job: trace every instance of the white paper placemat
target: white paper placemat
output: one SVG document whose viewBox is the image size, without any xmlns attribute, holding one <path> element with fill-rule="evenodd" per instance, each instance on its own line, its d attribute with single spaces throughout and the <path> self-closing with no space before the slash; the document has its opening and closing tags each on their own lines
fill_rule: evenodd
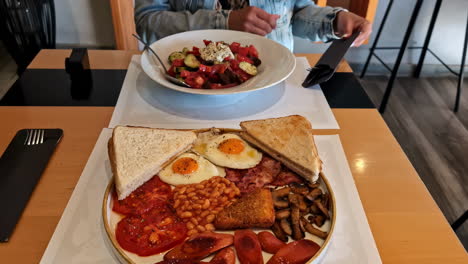
<svg viewBox="0 0 468 264">
<path fill-rule="evenodd" d="M 294 114 L 298 114 L 307 117 L 315 129 L 338 129 L 339 127 L 322 91 L 319 86 L 307 90 L 300 85 L 308 73 L 306 69 L 310 67 L 306 58 L 302 57 L 298 58 L 296 69 L 286 81 L 269 88 L 253 92 L 231 95 L 200 95 L 183 93 L 162 87 L 147 76 L 141 69 L 139 55 L 135 55 L 130 63 L 120 95 L 109 126 L 111 129 L 117 125 L 125 125 L 148 126 L 168 128 L 201 128 L 214 126 L 229 128 L 237 128 L 240 121 L 284 116 Z"/>
<path fill-rule="evenodd" d="M 105 190 L 112 176 L 107 153 L 107 142 L 111 135 L 111 129 L 104 129 L 99 138 L 70 199 L 58 225 L 42 258 L 40 263 L 72 264 L 77 263 L 83 264 L 94 263 L 118 263 L 117 257 L 113 255 L 112 246 L 108 240 L 103 224 L 102 215 L 102 201 Z M 346 263 L 351 264 L 379 264 L 381 261 L 373 238 L 343 150 L 338 136 L 315 136 L 319 153 L 324 163 L 324 173 L 328 178 L 335 194 L 337 202 L 337 221 L 331 244 L 321 263 L 328 264 Z"/>
</svg>

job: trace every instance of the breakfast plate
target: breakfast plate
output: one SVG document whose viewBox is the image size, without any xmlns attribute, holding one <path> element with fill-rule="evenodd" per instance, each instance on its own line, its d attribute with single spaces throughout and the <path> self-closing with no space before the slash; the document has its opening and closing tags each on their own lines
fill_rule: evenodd
<svg viewBox="0 0 468 264">
<path fill-rule="evenodd" d="M 254 45 L 257 50 L 262 64 L 258 66 L 258 74 L 241 84 L 230 88 L 218 89 L 200 89 L 188 88 L 176 85 L 167 80 L 164 76 L 159 63 L 150 52 L 144 51 L 141 57 L 141 65 L 143 70 L 149 77 L 160 85 L 164 87 L 186 93 L 210 95 L 219 95 L 243 93 L 267 88 L 279 83 L 286 79 L 294 70 L 296 65 L 296 61 L 294 56 L 289 49 L 274 41 L 258 35 L 238 31 L 224 30 L 199 30 L 175 34 L 161 39 L 150 45 L 152 49 L 156 51 L 168 68 L 170 65 L 167 59 L 173 51 L 182 51 L 184 48 L 201 47 L 205 46 L 203 40 L 209 40 L 215 42 L 221 41 L 228 43 L 237 42 L 244 46 Z"/>
<path fill-rule="evenodd" d="M 116 230 L 118 223 L 125 217 L 115 212 L 115 176 L 109 183 L 104 194 L 102 206 L 102 216 L 106 233 L 113 247 L 114 252 L 122 263 L 142 264 L 151 263 L 156 263 L 162 261 L 166 252 L 143 257 L 131 252 L 124 250 L 120 245 L 116 236 Z M 322 259 L 330 244 L 332 238 L 336 220 L 336 200 L 330 184 L 324 174 L 321 172 L 314 188 L 321 193 L 328 195 L 328 209 L 329 215 L 328 219 L 323 222 L 321 226 L 316 228 L 327 234 L 321 238 L 315 235 L 305 232 L 304 240 L 309 240 L 314 242 L 320 247 L 317 251 L 306 263 L 317 263 Z M 237 134 L 242 132 L 241 130 L 231 129 L 224 129 L 216 129 L 221 135 L 229 133 Z M 276 203 L 275 192 L 287 188 L 278 184 L 279 187 L 271 189 L 274 202 Z M 214 130 L 212 129 L 192 130 L 198 135 Z M 273 255 L 262 251 L 262 255 L 265 262 L 270 259 Z M 230 230 L 226 231 L 219 231 L 216 229 L 216 233 L 230 234 L 234 236 L 234 231 Z M 252 228 L 255 233 L 270 229 L 262 228 Z M 294 207 L 293 203 L 289 197 L 290 203 L 288 206 Z M 172 190 L 176 193 L 179 186 Z M 308 188 L 307 193 L 313 193 Z M 211 257 L 208 257 L 203 260 L 205 261 Z M 290 183 L 291 190 L 293 187 Z M 302 217 L 306 218 L 307 214 Z M 236 260 L 237 264 L 240 261 Z M 174 205 L 174 208 L 178 207 Z"/>
<path fill-rule="evenodd" d="M 112 244 L 114 253 L 118 258 L 121 263 L 140 264 L 153 264 L 162 261 L 164 256 L 164 253 L 159 254 L 147 257 L 142 257 L 127 251 L 121 248 L 118 243 L 115 236 L 115 231 L 117 223 L 122 219 L 122 216 L 112 211 L 113 202 L 112 193 L 114 190 L 114 183 L 112 179 L 105 192 L 102 209 L 102 215 L 106 232 L 108 237 Z M 328 181 L 324 175 L 321 175 L 319 183 L 320 183 L 320 188 L 329 192 L 333 196 L 332 201 L 331 220 L 325 224 L 322 230 L 328 232 L 328 237 L 324 240 L 310 234 L 306 234 L 305 238 L 315 242 L 321 246 L 320 250 L 306 263 L 314 264 L 319 263 L 326 253 L 328 249 L 333 233 L 336 220 L 336 207 L 334 197 Z M 262 256 L 265 261 L 271 258 L 272 254 L 262 252 Z M 233 230 L 228 232 L 221 232 L 223 233 L 234 234 Z M 256 232 L 262 231 L 261 229 L 257 229 Z"/>
</svg>

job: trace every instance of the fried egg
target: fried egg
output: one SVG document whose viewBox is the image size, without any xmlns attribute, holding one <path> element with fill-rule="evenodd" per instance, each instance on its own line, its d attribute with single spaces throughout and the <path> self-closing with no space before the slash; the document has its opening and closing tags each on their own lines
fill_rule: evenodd
<svg viewBox="0 0 468 264">
<path fill-rule="evenodd" d="M 219 176 L 224 177 L 225 173 L 224 169 L 219 168 L 206 159 L 198 155 L 191 153 L 185 153 L 177 157 L 173 162 L 172 162 L 162 170 L 158 174 L 161 180 L 167 183 L 172 185 L 189 184 L 197 183 L 215 176 Z"/>
<path fill-rule="evenodd" d="M 223 167 L 239 169 L 245 169 L 254 167 L 262 160 L 262 153 L 253 148 L 246 142 L 237 135 L 233 134 L 222 134 L 214 137 L 210 137 L 206 142 L 198 142 L 198 144 L 193 148 L 199 153 L 215 164 Z"/>
</svg>

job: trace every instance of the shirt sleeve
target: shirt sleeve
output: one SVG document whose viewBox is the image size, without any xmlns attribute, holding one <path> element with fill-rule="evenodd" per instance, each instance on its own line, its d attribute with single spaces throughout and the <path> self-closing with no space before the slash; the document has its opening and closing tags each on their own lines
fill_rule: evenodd
<svg viewBox="0 0 468 264">
<path fill-rule="evenodd" d="M 194 12 L 186 11 L 173 11 L 174 9 L 168 0 L 135 0 L 135 17 L 136 31 L 142 38 L 151 43 L 166 36 L 191 30 L 210 29 L 227 29 L 227 19 L 229 12 L 226 10 L 213 10 L 201 9 Z"/>
<path fill-rule="evenodd" d="M 318 6 L 310 0 L 299 0 L 295 2 L 294 13 L 292 19 L 292 27 L 293 35 L 313 41 L 322 41 L 327 42 L 336 39 L 340 38 L 334 34 L 333 24 L 337 13 L 341 11 L 347 11 L 343 8 L 321 7 Z"/>
</svg>

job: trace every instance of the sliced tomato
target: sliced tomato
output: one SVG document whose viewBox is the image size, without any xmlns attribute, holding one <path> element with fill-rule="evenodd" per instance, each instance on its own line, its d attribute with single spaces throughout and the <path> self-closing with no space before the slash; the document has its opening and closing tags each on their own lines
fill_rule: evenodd
<svg viewBox="0 0 468 264">
<path fill-rule="evenodd" d="M 173 66 L 172 64 L 168 70 L 168 74 L 173 77 L 176 77 L 176 74 L 174 70 L 175 68 L 174 64 Z"/>
<path fill-rule="evenodd" d="M 257 49 L 256 50 L 255 46 L 251 45 L 249 47 L 248 55 L 253 57 L 258 58 L 259 55 Z"/>
<path fill-rule="evenodd" d="M 262 231 L 257 235 L 263 251 L 273 254 L 274 254 L 281 248 L 285 246 L 287 244 L 280 240 L 274 235 L 270 232 L 266 231 Z"/>
<path fill-rule="evenodd" d="M 240 69 L 239 69 L 232 71 L 237 75 L 238 75 L 240 79 L 241 79 L 243 83 L 244 82 L 250 79 L 252 76 Z"/>
<path fill-rule="evenodd" d="M 238 70 L 239 68 L 239 61 L 235 59 L 229 61 L 229 65 L 232 70 Z"/>
<path fill-rule="evenodd" d="M 113 211 L 121 214 L 128 215 L 140 215 L 147 212 L 153 208 L 164 207 L 166 203 L 172 199 L 172 191 L 170 185 L 167 184 L 161 181 L 158 176 L 154 176 L 154 177 L 134 191 L 126 198 L 122 200 L 118 200 L 116 195 L 114 192 L 113 207 Z"/>
<path fill-rule="evenodd" d="M 211 72 L 212 74 L 216 73 L 223 74 L 228 67 L 228 65 L 223 63 L 221 64 L 216 64 L 211 67 L 212 68 Z"/>
<path fill-rule="evenodd" d="M 173 59 L 171 66 L 178 67 L 180 67 L 185 66 L 184 61 L 183 59 L 175 59 L 174 61 Z"/>
<path fill-rule="evenodd" d="M 234 245 L 239 259 L 241 264 L 263 264 L 262 249 L 259 241 L 256 234 L 251 230 L 236 230 L 234 236 Z"/>
<path fill-rule="evenodd" d="M 238 83 L 232 83 L 223 85 L 219 83 L 210 83 L 210 88 L 213 89 L 220 89 L 229 88 L 239 85 Z"/>
<path fill-rule="evenodd" d="M 238 50 L 238 55 L 245 56 L 247 56 L 249 52 L 249 47 L 239 47 Z"/>
<path fill-rule="evenodd" d="M 237 56 L 236 56 L 238 61 L 241 62 L 247 62 L 251 64 L 254 64 L 254 62 L 249 58 L 243 55 L 237 54 Z"/>
<path fill-rule="evenodd" d="M 232 42 L 229 46 L 232 52 L 234 53 L 238 53 L 240 45 L 240 43 L 236 42 Z"/>
<path fill-rule="evenodd" d="M 171 210 L 168 206 L 157 208 L 155 208 L 145 214 L 138 216 L 128 216 L 124 218 L 117 224 L 116 233 L 115 232 L 116 238 L 119 244 L 123 249 L 141 256 L 148 256 L 163 252 L 183 242 L 187 236 L 187 229 L 185 223 L 179 220 L 175 214 Z"/>
<path fill-rule="evenodd" d="M 206 46 L 207 46 L 213 41 L 207 40 L 203 40 L 203 41 L 205 45 Z"/>
<path fill-rule="evenodd" d="M 310 240 L 303 239 L 303 240 L 294 241 L 281 248 L 266 264 L 281 264 L 285 263 L 292 264 L 304 264 L 317 253 L 320 248 L 320 246 L 314 242 Z"/>
<path fill-rule="evenodd" d="M 182 244 L 174 248 L 164 255 L 164 260 L 175 259 L 183 259 L 200 260 L 213 253 L 221 249 L 232 245 L 233 241 L 233 236 L 228 234 L 224 234 L 209 232 L 205 232 L 190 238 Z"/>
<path fill-rule="evenodd" d="M 234 250 L 231 248 L 225 248 L 218 252 L 209 263 L 210 264 L 235 264 L 236 260 L 236 256 Z"/>
<path fill-rule="evenodd" d="M 186 78 L 185 81 L 190 87 L 195 88 L 201 88 L 205 82 L 205 80 L 202 76 L 198 75 L 198 76 L 193 75 Z"/>
<path fill-rule="evenodd" d="M 192 72 L 191 72 L 187 70 L 183 70 L 182 72 L 181 70 L 180 77 L 185 78 L 191 76 Z"/>
<path fill-rule="evenodd" d="M 199 48 L 195 46 L 193 46 L 192 50 L 192 54 L 196 56 L 200 56 Z"/>
<path fill-rule="evenodd" d="M 204 72 L 211 73 L 213 69 L 212 66 L 208 66 L 203 64 L 200 64 L 198 71 L 200 72 Z"/>
</svg>

